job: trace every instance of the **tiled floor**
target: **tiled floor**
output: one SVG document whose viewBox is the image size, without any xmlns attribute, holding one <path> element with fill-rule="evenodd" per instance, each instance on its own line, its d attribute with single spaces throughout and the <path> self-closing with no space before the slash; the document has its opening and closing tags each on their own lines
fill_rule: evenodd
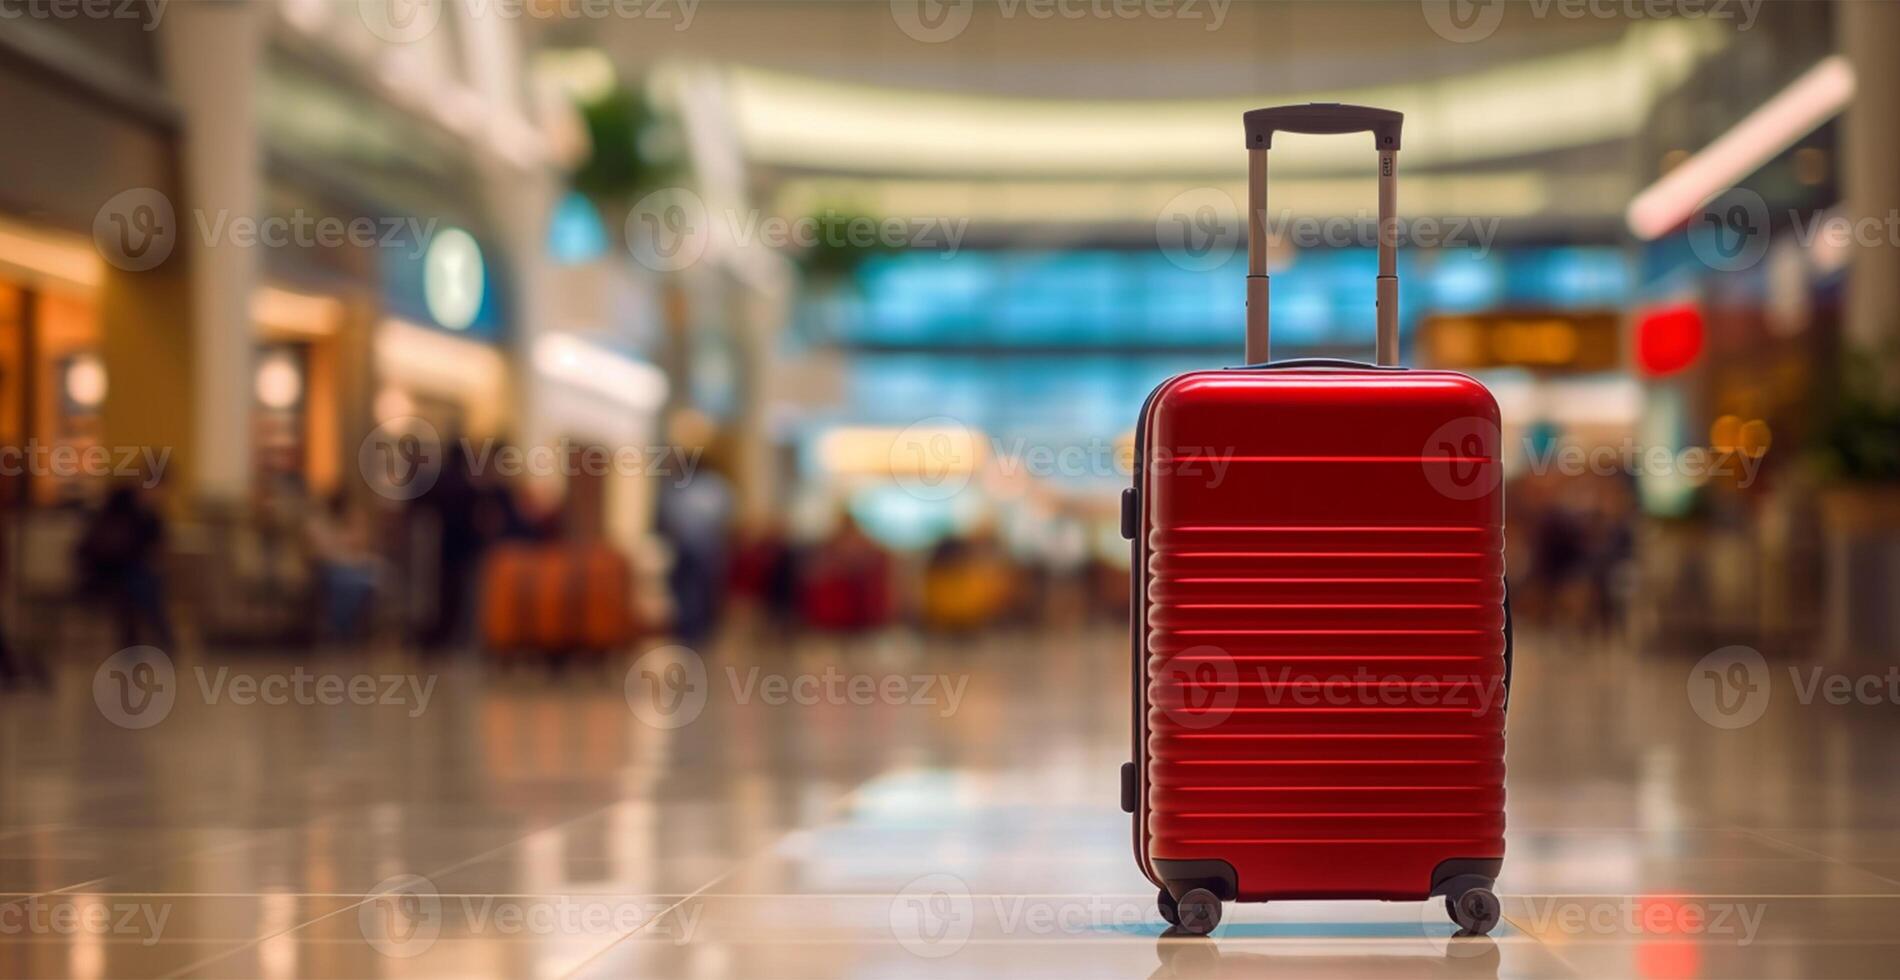
<svg viewBox="0 0 1900 980">
<path fill-rule="evenodd" d="M 1779 687 L 1762 721 L 1731 731 L 1702 722 L 1687 695 L 1695 656 L 1647 655 L 1525 636 L 1511 711 L 1510 837 L 1503 924 L 1491 940 L 1453 940 L 1441 907 L 1382 903 L 1287 903 L 1233 908 L 1213 940 L 1168 939 L 1130 854 L 1128 818 L 1116 809 L 1116 769 L 1128 752 L 1125 642 L 1109 629 L 953 642 L 891 641 L 853 648 L 738 643 L 698 662 L 668 655 L 548 675 L 397 657 L 183 660 L 141 677 L 73 658 L 52 695 L 0 694 L 0 976 L 376 977 L 380 976 L 687 977 L 1801 976 L 1864 977 L 1900 974 L 1900 771 L 1892 763 L 1900 707 L 1803 703 Z M 127 715 L 155 676 L 174 692 L 168 715 Z M 276 683 L 289 703 L 262 703 Z"/>
</svg>

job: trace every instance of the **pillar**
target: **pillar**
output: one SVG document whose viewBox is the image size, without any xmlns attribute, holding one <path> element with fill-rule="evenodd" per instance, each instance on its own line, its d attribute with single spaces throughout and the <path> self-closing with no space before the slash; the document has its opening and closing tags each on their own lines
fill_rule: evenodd
<svg viewBox="0 0 1900 980">
<path fill-rule="evenodd" d="M 1841 145 L 1844 201 L 1847 218 L 1890 229 L 1890 217 L 1900 212 L 1900 73 L 1900 59 L 1893 58 L 1892 43 L 1900 34 L 1900 4 L 1855 2 L 1835 5 L 1840 48 L 1852 63 L 1857 79 L 1857 93 L 1844 118 Z M 1882 358 L 1884 379 L 1890 390 L 1900 385 L 1900 289 L 1900 243 L 1888 241 L 1878 247 L 1856 246 L 1848 278 L 1845 336 L 1848 349 Z"/>
<path fill-rule="evenodd" d="M 260 259 L 256 247 L 235 245 L 226 236 L 213 243 L 200 229 L 216 225 L 218 215 L 256 217 L 262 204 L 262 142 L 258 127 L 257 95 L 271 11 L 267 5 L 244 3 L 187 3 L 170 5 L 162 27 L 162 51 L 169 90 L 181 109 L 182 200 L 175 205 L 180 228 L 179 250 L 187 253 L 193 321 L 190 340 L 193 459 L 190 472 L 197 502 L 213 506 L 241 502 L 248 495 L 252 465 L 251 434 L 254 333 L 249 304 L 259 276 Z"/>
</svg>

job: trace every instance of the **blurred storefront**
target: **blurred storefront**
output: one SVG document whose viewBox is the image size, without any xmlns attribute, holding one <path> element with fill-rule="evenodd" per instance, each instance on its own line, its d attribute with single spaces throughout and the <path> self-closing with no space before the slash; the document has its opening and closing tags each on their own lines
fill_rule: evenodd
<svg viewBox="0 0 1900 980">
<path fill-rule="evenodd" d="M 1706 64 L 1658 103 L 1638 140 L 1642 175 L 1651 182 L 1633 198 L 1626 218 L 1637 242 L 1640 285 L 1628 324 L 1629 369 L 1645 386 L 1644 438 L 1673 452 L 1705 452 L 1716 464 L 1709 473 L 1642 472 L 1638 482 L 1644 513 L 1638 594 L 1645 596 L 1639 622 L 1664 638 L 1713 641 L 1728 637 L 1812 637 L 1825 628 L 1826 563 L 1814 459 L 1841 359 L 1843 254 L 1813 233 L 1840 202 L 1842 166 L 1837 117 L 1852 102 L 1854 67 L 1835 50 L 1830 9 L 1769 8 L 1773 29 L 1739 38 L 1728 58 Z"/>
<path fill-rule="evenodd" d="M 329 219 L 361 233 L 339 259 L 318 248 L 305 261 L 344 267 L 330 293 L 363 315 L 352 327 L 367 340 L 342 344 L 365 359 L 366 382 L 347 386 L 353 430 L 340 442 L 350 457 L 371 426 L 395 416 L 420 416 L 445 433 L 499 435 L 513 411 L 513 380 L 509 377 L 517 276 L 506 221 L 489 209 L 491 179 L 537 179 L 532 138 L 498 174 L 499 134 L 477 123 L 492 110 L 501 124 L 522 126 L 518 92 L 512 104 L 490 105 L 476 83 L 485 65 L 471 64 L 438 36 L 364 48 L 362 25 L 325 5 L 287 5 L 275 30 L 261 80 L 260 135 L 268 148 L 267 182 L 288 213 Z"/>
<path fill-rule="evenodd" d="M 154 34 L 133 20 L 102 25 L 10 20 L 0 39 L 0 130 L 24 136 L 11 142 L 9 178 L 0 184 L 0 444 L 8 457 L 0 462 L 0 579 L 5 585 L 0 611 L 18 641 L 31 642 L 49 626 L 48 617 L 76 594 L 78 580 L 71 556 L 84 527 L 79 505 L 96 502 L 111 483 L 150 487 L 174 501 L 188 482 L 195 444 L 173 437 L 189 425 L 190 309 L 184 263 L 149 269 L 145 260 L 160 245 L 152 235 L 159 214 L 151 205 L 179 192 L 179 114 L 169 98 Z M 108 200 L 126 205 L 107 215 Z"/>
<path fill-rule="evenodd" d="M 519 327 L 528 304 L 547 298 L 535 280 L 559 175 L 514 21 L 462 16 L 416 38 L 376 32 L 372 12 L 326 3 L 175 5 L 160 24 L 15 17 L 0 42 L 1 120 L 11 131 L 43 134 L 18 148 L 22 164 L 0 194 L 0 443 L 59 460 L 94 447 L 149 447 L 162 464 L 165 507 L 181 523 L 172 540 L 179 561 L 201 573 L 184 577 L 211 638 L 277 638 L 307 618 L 302 521 L 320 502 L 340 492 L 373 506 L 355 472 L 362 442 L 379 422 L 403 415 L 427 420 L 445 438 L 514 440 L 539 427 L 520 391 L 535 337 Z M 0 500 L 38 505 L 97 495 L 108 482 L 41 465 L 0 479 Z M 20 562 L 35 569 L 65 568 L 70 532 Z"/>
<path fill-rule="evenodd" d="M 109 406 L 109 392 L 135 397 L 146 387 L 170 382 L 140 378 L 132 366 L 179 365 L 178 358 L 147 347 L 181 335 L 187 324 L 177 269 L 137 274 L 104 261 L 98 239 L 117 246 L 136 265 L 145 228 L 112 224 L 100 205 L 131 188 L 177 193 L 177 115 L 165 95 L 154 38 L 137 23 L 112 23 L 109 29 L 84 30 L 56 21 L 23 24 L 0 38 L 0 84 L 9 94 L 0 104 L 0 128 L 41 137 L 19 141 L 10 153 L 21 165 L 0 191 L 0 444 L 22 449 L 24 464 L 0 477 L 0 499 L 9 504 L 46 505 L 94 494 L 76 467 L 53 465 L 54 458 L 128 440 L 147 428 L 144 421 Z M 120 217 L 135 220 L 147 215 L 135 207 Z"/>
</svg>

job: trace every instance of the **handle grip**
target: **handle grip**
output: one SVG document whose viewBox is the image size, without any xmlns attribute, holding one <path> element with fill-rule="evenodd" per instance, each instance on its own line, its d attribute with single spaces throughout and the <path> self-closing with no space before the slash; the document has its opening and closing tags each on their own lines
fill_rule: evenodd
<svg viewBox="0 0 1900 980">
<path fill-rule="evenodd" d="M 1397 111 L 1342 103 L 1311 103 L 1250 110 L 1243 114 L 1248 149 L 1271 149 L 1274 132 L 1279 131 L 1320 135 L 1366 132 L 1373 133 L 1376 151 L 1395 151 L 1400 149 L 1403 114 Z"/>
<path fill-rule="evenodd" d="M 1403 116 L 1398 111 L 1332 103 L 1261 108 L 1243 113 L 1249 155 L 1248 264 L 1246 287 L 1246 358 L 1248 364 L 1264 364 L 1270 359 L 1269 324 L 1270 281 L 1267 272 L 1268 221 L 1266 195 L 1269 150 L 1275 130 L 1315 134 L 1329 134 L 1370 131 L 1373 135 L 1379 163 L 1378 275 L 1376 281 L 1376 362 L 1383 367 L 1398 365 L 1398 318 L 1396 162 Z"/>
</svg>

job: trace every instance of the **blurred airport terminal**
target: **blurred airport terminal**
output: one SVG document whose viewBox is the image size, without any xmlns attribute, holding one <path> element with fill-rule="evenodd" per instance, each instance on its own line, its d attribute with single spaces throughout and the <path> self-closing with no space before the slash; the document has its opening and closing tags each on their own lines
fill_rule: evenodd
<svg viewBox="0 0 1900 980">
<path fill-rule="evenodd" d="M 1900 283 L 1900 3 L 1713 0 L 1278 2 L 1127 0 L 0 0 L 0 737 L 0 976 L 1690 976 L 1893 975 L 1900 879 Z M 1500 401 L 1519 685 L 1512 699 L 1506 925 L 1478 955 L 1458 955 L 1406 906 L 1247 906 L 1209 943 L 1165 941 L 1115 797 L 1129 738 L 1129 562 L 1120 511 L 1142 399 L 1170 374 L 1242 361 L 1246 108 L 1317 100 L 1402 109 L 1400 309 L 1404 363 L 1474 374 Z M 1269 208 L 1275 356 L 1371 357 L 1376 159 L 1361 138 L 1289 137 L 1275 149 Z"/>
</svg>

